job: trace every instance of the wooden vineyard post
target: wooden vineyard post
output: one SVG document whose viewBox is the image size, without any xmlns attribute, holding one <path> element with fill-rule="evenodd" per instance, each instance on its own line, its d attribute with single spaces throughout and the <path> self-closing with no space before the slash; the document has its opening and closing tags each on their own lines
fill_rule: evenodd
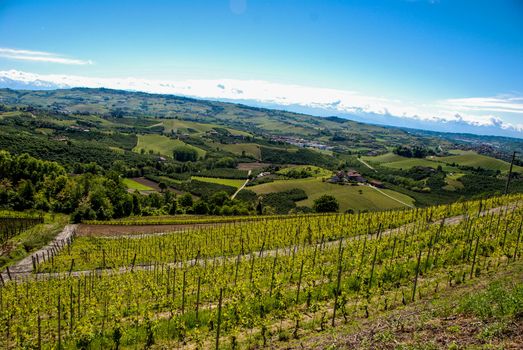
<svg viewBox="0 0 523 350">
<path fill-rule="evenodd" d="M 338 303 L 338 298 L 340 294 L 341 279 L 342 271 L 342 258 L 343 252 L 342 243 L 343 239 L 340 240 L 338 259 L 338 266 L 337 281 L 337 285 L 335 291 L 335 297 L 333 310 L 332 323 L 332 327 L 335 327 L 335 322 L 336 314 Z"/>
<path fill-rule="evenodd" d="M 71 276 L 72 271 L 74 266 L 74 257 L 71 261 L 71 263 L 68 275 Z"/>
<path fill-rule="evenodd" d="M 197 296 L 196 303 L 195 314 L 196 322 L 200 321 L 199 320 L 199 310 L 200 294 L 201 278 L 202 277 L 198 276 L 197 289 Z"/>
<path fill-rule="evenodd" d="M 182 291 L 182 300 L 181 311 L 182 315 L 184 314 L 185 304 L 185 300 L 186 282 L 186 272 L 185 270 L 183 274 Z"/>
<path fill-rule="evenodd" d="M 251 254 L 251 264 L 250 269 L 249 278 L 251 285 L 253 282 L 253 275 L 254 263 L 255 255 L 253 254 Z"/>
<path fill-rule="evenodd" d="M 61 303 L 60 294 L 58 294 L 58 305 L 57 309 L 58 323 L 57 321 L 58 327 L 57 331 L 58 337 L 58 345 L 57 349 L 60 350 L 62 349 L 61 342 Z"/>
<path fill-rule="evenodd" d="M 134 253 L 134 255 L 131 266 L 131 272 L 135 271 L 134 270 L 136 258 L 136 253 Z"/>
<path fill-rule="evenodd" d="M 296 304 L 300 303 L 299 302 L 299 297 L 301 286 L 302 279 L 303 273 L 304 260 L 302 259 L 300 268 L 299 279 L 297 289 L 296 300 Z"/>
<path fill-rule="evenodd" d="M 475 265 L 476 264 L 476 260 L 479 243 L 480 237 L 479 235 L 477 236 L 474 252 L 472 266 L 471 264 L 470 278 L 473 278 Z"/>
<path fill-rule="evenodd" d="M 417 261 L 416 272 L 413 289 L 411 302 L 414 302 L 415 298 L 419 273 L 422 251 L 420 250 Z"/>
<path fill-rule="evenodd" d="M 37 349 L 40 350 L 41 350 L 41 320 L 40 311 L 38 308 L 37 315 Z"/>
<path fill-rule="evenodd" d="M 223 288 L 220 288 L 219 300 L 218 307 L 218 311 L 217 328 L 215 344 L 215 349 L 218 350 L 219 348 L 220 329 L 221 327 L 221 320 L 222 304 Z"/>
<path fill-rule="evenodd" d="M 74 302 L 73 295 L 73 287 L 71 283 L 70 288 L 70 312 L 69 310 L 70 316 L 70 324 L 69 333 L 71 336 L 73 329 L 74 313 L 74 309 L 73 300 Z"/>
<path fill-rule="evenodd" d="M 274 286 L 275 272 L 277 260 L 277 254 L 274 259 L 273 264 L 271 278 L 270 288 L 269 292 L 269 296 L 272 297 L 272 293 Z"/>
<path fill-rule="evenodd" d="M 234 284 L 236 287 L 238 274 L 239 265 L 241 257 L 241 256 L 239 253 L 236 260 L 235 273 L 234 280 Z"/>
<path fill-rule="evenodd" d="M 373 277 L 375 268 L 375 264 L 377 255 L 377 247 L 376 245 L 373 257 L 372 268 L 371 266 L 371 271 L 367 293 L 367 298 L 370 298 L 370 291 L 372 287 Z"/>
<path fill-rule="evenodd" d="M 514 262 L 517 258 L 518 254 L 518 250 L 521 237 L 522 227 L 522 225 L 520 224 L 518 232 L 518 235 L 514 252 L 513 257 Z"/>
</svg>

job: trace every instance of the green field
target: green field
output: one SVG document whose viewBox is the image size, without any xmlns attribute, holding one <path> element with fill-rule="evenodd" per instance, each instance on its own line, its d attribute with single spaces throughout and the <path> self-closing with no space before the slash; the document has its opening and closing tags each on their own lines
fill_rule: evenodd
<svg viewBox="0 0 523 350">
<path fill-rule="evenodd" d="M 285 175 L 291 171 L 298 171 L 298 172 L 303 170 L 312 175 L 310 176 L 313 177 L 327 177 L 332 175 L 332 171 L 331 171 L 327 169 L 316 166 L 310 165 L 294 165 L 296 166 L 292 166 L 281 169 L 276 173 L 278 174 Z"/>
<path fill-rule="evenodd" d="M 406 206 L 384 195 L 371 187 L 363 186 L 358 186 L 338 185 L 324 182 L 317 178 L 306 178 L 308 179 L 288 180 L 281 180 L 255 186 L 248 188 L 258 194 L 286 191 L 295 188 L 303 189 L 309 198 L 296 203 L 300 206 L 312 206 L 314 200 L 325 194 L 334 196 L 338 201 L 340 205 L 340 211 L 344 211 L 348 209 L 359 210 L 379 210 L 399 208 Z M 383 192 L 407 204 L 414 205 L 414 200 L 407 196 L 394 191 L 384 189 Z"/>
<path fill-rule="evenodd" d="M 205 133 L 211 130 L 216 127 L 218 127 L 226 129 L 233 135 L 252 136 L 249 133 L 242 131 L 211 124 L 207 124 L 190 121 L 174 119 L 169 119 L 167 120 L 163 120 L 157 125 L 163 125 L 166 132 L 176 132 L 190 134 L 200 134 Z"/>
<path fill-rule="evenodd" d="M 110 146 L 109 149 L 110 149 L 115 152 L 119 154 L 122 154 L 126 152 L 122 149 L 122 148 Z"/>
<path fill-rule="evenodd" d="M 232 179 L 214 178 L 208 177 L 192 176 L 191 178 L 195 180 L 206 182 L 214 183 L 224 185 L 238 188 L 242 186 L 245 182 L 245 180 L 237 179 Z"/>
<path fill-rule="evenodd" d="M 371 157 L 362 157 L 362 159 L 366 161 L 370 164 L 378 164 L 387 167 L 395 169 L 404 169 L 406 170 L 416 166 L 428 167 L 437 168 L 438 166 L 442 166 L 443 170 L 450 172 L 453 171 L 458 171 L 458 169 L 445 164 L 444 162 L 439 162 L 436 158 L 432 159 L 424 158 L 409 158 L 398 155 L 391 152 L 379 156 Z"/>
<path fill-rule="evenodd" d="M 169 157 L 173 157 L 173 152 L 176 147 L 182 146 L 186 146 L 192 148 L 198 152 L 198 157 L 203 158 L 207 152 L 199 148 L 187 144 L 181 140 L 173 139 L 163 135 L 150 134 L 146 135 L 138 135 L 138 141 L 136 147 L 132 150 L 139 154 L 143 148 L 147 154 L 150 150 L 154 153 Z"/>
<path fill-rule="evenodd" d="M 132 190 L 145 191 L 153 191 L 154 189 L 150 187 L 139 183 L 131 179 L 127 178 L 126 178 L 122 180 L 122 181 L 126 187 Z"/>
<path fill-rule="evenodd" d="M 246 155 L 249 155 L 257 159 L 261 158 L 260 146 L 258 144 L 252 143 L 225 144 L 222 144 L 213 142 L 208 144 L 209 146 L 230 152 L 236 155 L 242 155 L 242 152 L 245 152 Z"/>
<path fill-rule="evenodd" d="M 491 157 L 482 155 L 472 151 L 453 150 L 449 152 L 454 155 L 443 157 L 435 157 L 433 156 L 425 158 L 408 158 L 397 155 L 392 152 L 377 156 L 371 157 L 361 157 L 371 164 L 377 164 L 395 169 L 409 169 L 415 166 L 419 166 L 436 168 L 439 164 L 446 172 L 459 172 L 459 169 L 450 165 L 454 163 L 461 166 L 480 167 L 492 170 L 498 170 L 502 172 L 508 172 L 510 165 L 508 162 Z M 519 172 L 523 172 L 523 167 L 518 166 L 514 166 L 514 171 Z"/>
<path fill-rule="evenodd" d="M 510 163 L 491 157 L 478 154 L 476 152 L 470 151 L 467 152 L 461 151 L 460 154 L 444 157 L 435 157 L 436 160 L 450 164 L 455 163 L 462 166 L 479 167 L 492 170 L 498 170 L 502 172 L 508 172 L 510 167 Z M 514 166 L 514 171 L 519 172 L 523 172 L 523 167 L 518 166 Z"/>
<path fill-rule="evenodd" d="M 459 189 L 463 189 L 464 187 L 463 183 L 459 180 L 459 179 L 466 174 L 460 173 L 451 173 L 453 174 L 448 174 L 445 179 L 446 184 L 447 185 L 442 188 L 448 191 L 455 191 Z"/>
<path fill-rule="evenodd" d="M 407 158 L 398 155 L 391 152 L 377 156 L 366 156 L 362 157 L 362 159 L 368 162 L 376 163 L 379 164 L 388 163 L 405 160 Z"/>
</svg>

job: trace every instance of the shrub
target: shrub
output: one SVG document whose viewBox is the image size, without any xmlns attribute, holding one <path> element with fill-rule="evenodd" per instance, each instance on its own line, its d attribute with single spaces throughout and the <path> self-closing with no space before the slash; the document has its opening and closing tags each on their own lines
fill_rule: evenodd
<svg viewBox="0 0 523 350">
<path fill-rule="evenodd" d="M 339 205 L 337 201 L 333 196 L 328 195 L 324 195 L 314 201 L 313 209 L 317 212 L 320 213 L 333 212 L 337 212 L 339 208 Z"/>
</svg>

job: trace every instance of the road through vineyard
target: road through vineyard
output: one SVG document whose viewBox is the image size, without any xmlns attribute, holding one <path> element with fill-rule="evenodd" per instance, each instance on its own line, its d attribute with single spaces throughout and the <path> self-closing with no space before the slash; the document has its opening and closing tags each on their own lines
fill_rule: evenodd
<svg viewBox="0 0 523 350">
<path fill-rule="evenodd" d="M 36 275 L 33 274 L 33 266 L 30 255 L 10 269 L 11 278 L 26 278 L 32 276 L 36 278 L 57 278 L 61 273 L 47 273 L 43 272 Z M 68 241 L 70 237 L 73 237 L 77 226 L 69 224 L 53 243 L 32 254 L 33 257 L 37 255 L 44 256 L 47 251 L 51 247 L 56 246 L 57 242 Z M 163 266 L 173 268 L 182 268 L 187 265 L 202 264 L 208 263 L 211 260 L 220 260 L 224 259 L 233 260 L 237 258 L 233 256 L 218 256 L 218 257 L 202 259 L 191 259 L 186 261 L 174 263 L 165 263 Z M 141 264 L 141 265 L 121 267 L 117 269 L 104 268 L 103 273 L 109 274 L 122 273 L 141 270 L 150 270 L 154 268 L 156 264 Z M 252 254 L 258 257 L 268 257 L 277 255 L 288 255 L 296 253 L 295 246 L 256 252 Z M 434 225 L 444 224 L 447 225 L 456 225 L 466 218 L 463 214 L 451 217 L 437 220 L 429 224 Z M 104 239 L 116 239 L 120 238 L 135 239 L 172 234 L 171 232 L 160 232 L 139 235 L 109 236 Z M 500 212 L 498 211 L 513 209 L 517 204 L 512 204 L 481 211 L 481 216 Z M 378 234 L 382 235 L 387 235 L 397 233 L 413 226 L 411 222 L 400 227 L 383 231 Z M 69 271 L 67 275 L 76 276 L 89 275 L 96 270 Z M 331 246 L 339 244 L 339 239 L 331 241 L 317 244 L 319 246 Z M 247 259 L 251 259 L 251 253 L 243 254 L 242 258 Z M 375 232 L 367 235 L 370 239 L 379 232 Z M 3 279 L 8 279 L 7 273 L 4 273 Z M 103 271 L 96 268 L 97 274 Z M 359 238 L 356 236 L 348 239 L 354 239 Z M 182 228 L 187 230 L 187 227 Z"/>
</svg>

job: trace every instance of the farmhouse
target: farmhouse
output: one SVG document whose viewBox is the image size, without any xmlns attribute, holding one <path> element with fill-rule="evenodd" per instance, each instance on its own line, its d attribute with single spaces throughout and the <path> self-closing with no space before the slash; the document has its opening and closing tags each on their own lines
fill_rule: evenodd
<svg viewBox="0 0 523 350">
<path fill-rule="evenodd" d="M 346 177 L 348 181 L 355 182 L 363 183 L 368 181 L 358 172 L 353 170 L 349 170 L 347 173 Z"/>
<path fill-rule="evenodd" d="M 368 181 L 358 172 L 353 170 L 349 170 L 348 172 L 340 171 L 335 174 L 337 175 L 332 176 L 328 181 L 332 183 L 344 183 L 349 182 L 364 183 Z"/>
</svg>

